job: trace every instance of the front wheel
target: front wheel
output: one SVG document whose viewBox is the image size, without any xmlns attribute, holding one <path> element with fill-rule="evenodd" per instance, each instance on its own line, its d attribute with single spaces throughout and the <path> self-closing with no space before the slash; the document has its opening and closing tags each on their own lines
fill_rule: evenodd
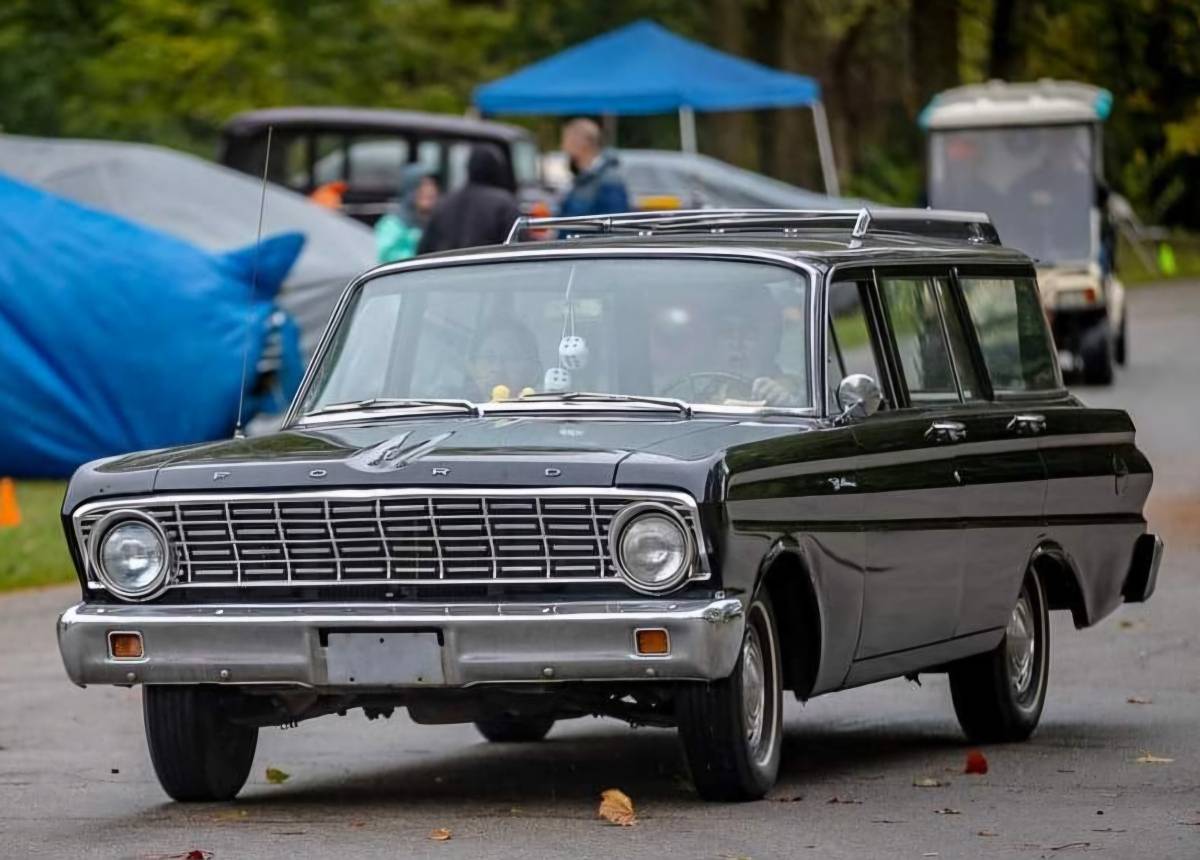
<svg viewBox="0 0 1200 860">
<path fill-rule="evenodd" d="M 744 801 L 762 798 L 776 781 L 782 745 L 782 685 L 778 636 L 770 600 L 764 595 L 755 598 L 748 608 L 743 643 L 737 664 L 729 677 L 715 682 L 682 685 L 676 699 L 679 730 L 695 786 L 703 799 L 713 801 Z"/>
<path fill-rule="evenodd" d="M 1037 574 L 1031 570 L 1026 573 L 1018 599 L 1010 615 L 1004 638 L 994 650 L 956 662 L 949 670 L 949 680 L 954 708 L 961 726 L 970 741 L 980 743 L 1022 741 L 1028 738 L 1037 726 L 1044 705 L 1048 681 L 1049 657 L 1049 619 L 1044 590 Z"/>
<path fill-rule="evenodd" d="M 240 725 L 230 720 L 230 706 L 237 694 L 216 688 L 197 686 L 146 686 L 143 693 L 145 730 L 153 767 L 163 789 L 174 800 L 186 802 L 225 801 L 234 798 L 245 783 L 253 762 L 258 734 L 258 727 Z"/>
<path fill-rule="evenodd" d="M 1109 321 L 1103 319 L 1086 332 L 1081 340 L 1080 351 L 1084 383 L 1090 385 L 1110 385 L 1114 380 L 1114 342 Z"/>
</svg>

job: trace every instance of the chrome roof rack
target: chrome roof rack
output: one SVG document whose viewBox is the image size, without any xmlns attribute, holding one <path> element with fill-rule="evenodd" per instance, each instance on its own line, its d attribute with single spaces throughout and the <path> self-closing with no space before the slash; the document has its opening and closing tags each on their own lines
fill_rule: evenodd
<svg viewBox="0 0 1200 860">
<path fill-rule="evenodd" d="M 853 239 L 862 239 L 872 234 L 897 233 L 944 239 L 961 240 L 979 244 L 1000 244 L 999 236 L 988 215 L 980 212 L 907 208 L 864 208 L 858 209 L 802 210 L 780 209 L 712 209 L 630 212 L 599 216 L 555 217 L 538 218 L 522 216 L 515 221 L 504 244 L 513 244 L 545 238 L 545 233 L 555 231 L 560 239 L 577 239 L 601 235 L 672 236 L 731 233 L 735 232 L 774 233 L 793 238 L 810 229 L 847 230 Z"/>
</svg>

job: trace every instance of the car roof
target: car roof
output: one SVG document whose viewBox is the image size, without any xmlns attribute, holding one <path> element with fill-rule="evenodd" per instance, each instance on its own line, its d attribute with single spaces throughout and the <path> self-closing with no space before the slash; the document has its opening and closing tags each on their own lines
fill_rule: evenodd
<svg viewBox="0 0 1200 860">
<path fill-rule="evenodd" d="M 611 236 L 484 246 L 426 255 L 419 259 L 479 257 L 493 259 L 499 254 L 515 259 L 540 257 L 552 252 L 556 255 L 614 250 L 629 251 L 643 250 L 649 253 L 693 252 L 708 249 L 715 253 L 760 252 L 791 258 L 821 268 L 857 263 L 873 266 L 927 262 L 953 262 L 1033 266 L 1033 262 L 1027 255 L 1013 248 L 902 234 L 879 234 L 864 240 L 855 240 L 833 230 L 813 230 L 802 236 L 776 237 L 760 234 L 746 234 L 697 237 L 647 237 Z"/>
<path fill-rule="evenodd" d="M 440 256 L 538 257 L 553 254 L 602 251 L 694 252 L 708 250 L 718 253 L 755 252 L 791 258 L 820 268 L 859 262 L 868 265 L 953 261 L 1032 266 L 1030 258 L 1016 249 L 1004 247 L 987 214 L 923 209 L 865 208 L 855 210 L 706 210 L 630 213 L 572 218 L 519 218 L 506 244 L 451 252 Z M 522 236 L 533 236 L 554 231 L 559 238 L 547 241 L 523 241 Z"/>
<path fill-rule="evenodd" d="M 296 106 L 261 109 L 237 114 L 225 123 L 222 131 L 226 136 L 241 137 L 253 135 L 269 127 L 336 128 L 354 128 L 363 130 L 423 132 L 452 136 L 494 140 L 508 143 L 532 139 L 529 132 L 519 127 L 490 121 L 450 115 L 417 111 L 347 107 L 318 107 Z"/>
</svg>

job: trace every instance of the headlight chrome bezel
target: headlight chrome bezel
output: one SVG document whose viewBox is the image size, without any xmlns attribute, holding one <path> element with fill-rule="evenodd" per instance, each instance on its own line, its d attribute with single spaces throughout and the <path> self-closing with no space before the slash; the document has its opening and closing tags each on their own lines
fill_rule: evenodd
<svg viewBox="0 0 1200 860">
<path fill-rule="evenodd" d="M 153 517 L 141 511 L 124 508 L 109 512 L 98 520 L 88 536 L 87 557 L 90 568 L 99 583 L 108 591 L 116 596 L 128 601 L 145 601 L 157 596 L 168 582 L 174 567 L 174 552 L 172 544 L 161 524 Z M 132 591 L 122 586 L 105 570 L 102 560 L 102 550 L 105 539 L 114 528 L 132 521 L 148 526 L 157 536 L 162 546 L 164 561 L 162 568 L 148 587 Z"/>
<path fill-rule="evenodd" d="M 638 592 L 651 595 L 663 594 L 677 589 L 689 580 L 695 567 L 697 553 L 696 540 L 691 526 L 680 513 L 664 503 L 653 501 L 639 501 L 623 507 L 615 514 L 610 522 L 608 541 L 610 557 L 618 573 L 628 586 Z M 684 542 L 684 557 L 677 572 L 669 579 L 657 584 L 648 584 L 634 577 L 628 570 L 622 556 L 621 548 L 625 531 L 639 519 L 646 516 L 656 516 L 670 520 L 679 530 Z"/>
</svg>

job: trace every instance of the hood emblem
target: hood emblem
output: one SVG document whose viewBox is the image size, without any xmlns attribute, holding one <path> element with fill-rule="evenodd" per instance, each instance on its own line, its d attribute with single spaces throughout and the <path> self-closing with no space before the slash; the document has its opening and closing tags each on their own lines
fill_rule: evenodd
<svg viewBox="0 0 1200 860">
<path fill-rule="evenodd" d="M 212 480 L 216 481 L 221 480 L 228 478 L 232 473 L 228 471 L 215 471 L 212 476 Z"/>
<path fill-rule="evenodd" d="M 562 474 L 561 469 L 551 467 L 544 470 L 544 474 L 546 477 L 553 478 L 559 477 Z"/>
<path fill-rule="evenodd" d="M 316 479 L 320 479 L 326 477 L 328 473 L 326 469 L 311 469 L 308 474 L 310 478 Z"/>
<path fill-rule="evenodd" d="M 435 467 L 431 469 L 431 474 L 434 476 L 449 476 L 451 469 L 444 467 Z"/>
</svg>

